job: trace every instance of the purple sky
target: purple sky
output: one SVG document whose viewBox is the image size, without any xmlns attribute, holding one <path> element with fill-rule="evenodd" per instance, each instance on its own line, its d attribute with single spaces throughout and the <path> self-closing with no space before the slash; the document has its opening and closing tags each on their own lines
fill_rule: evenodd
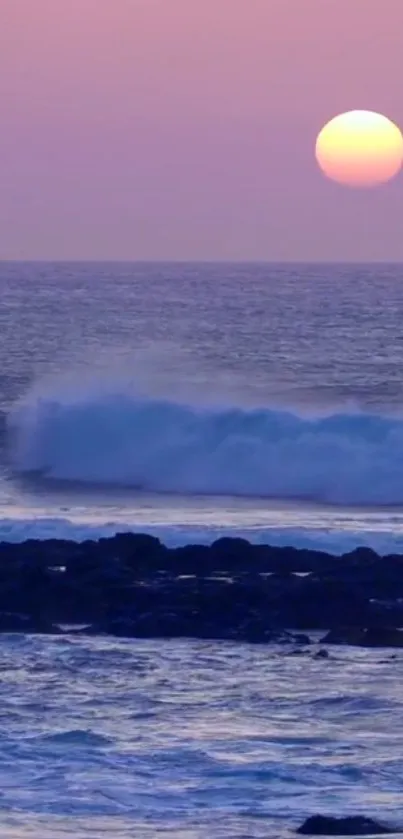
<svg viewBox="0 0 403 839">
<path fill-rule="evenodd" d="M 403 0 L 0 0 L 0 259 L 134 259 L 403 260 L 403 174 L 390 184 L 370 191 L 351 190 L 329 182 L 318 172 L 314 158 L 315 137 L 324 122 L 341 111 L 357 108 L 378 110 L 403 126 Z"/>
</svg>

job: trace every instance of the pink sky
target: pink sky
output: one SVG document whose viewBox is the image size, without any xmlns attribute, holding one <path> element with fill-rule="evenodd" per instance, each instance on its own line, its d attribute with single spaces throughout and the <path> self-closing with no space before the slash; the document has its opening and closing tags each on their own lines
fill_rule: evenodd
<svg viewBox="0 0 403 839">
<path fill-rule="evenodd" d="M 403 174 L 386 187 L 359 192 L 330 183 L 319 174 L 314 159 L 314 142 L 321 125 L 340 111 L 356 108 L 379 110 L 403 126 L 403 0 L 0 0 L 0 259 L 132 259 L 403 260 Z"/>
</svg>

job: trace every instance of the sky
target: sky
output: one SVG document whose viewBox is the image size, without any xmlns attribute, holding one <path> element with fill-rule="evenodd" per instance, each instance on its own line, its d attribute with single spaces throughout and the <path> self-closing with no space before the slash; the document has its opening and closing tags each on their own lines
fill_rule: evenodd
<svg viewBox="0 0 403 839">
<path fill-rule="evenodd" d="M 314 155 L 315 138 L 324 123 L 339 112 L 356 108 L 380 111 L 402 127 L 403 0 L 0 0 L 0 259 L 288 260 L 293 261 L 403 260 L 403 173 L 388 185 L 370 190 L 355 190 L 330 182 L 318 171 Z"/>
</svg>

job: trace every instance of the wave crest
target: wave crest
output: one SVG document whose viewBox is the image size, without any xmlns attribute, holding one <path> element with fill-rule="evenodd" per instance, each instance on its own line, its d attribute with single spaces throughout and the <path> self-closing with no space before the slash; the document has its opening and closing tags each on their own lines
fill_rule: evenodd
<svg viewBox="0 0 403 839">
<path fill-rule="evenodd" d="M 40 473 L 44 478 L 85 483 L 125 485 L 149 491 L 188 494 L 212 494 L 309 499 L 338 504 L 403 504 L 403 420 L 367 414 L 335 414 L 326 417 L 306 418 L 285 410 L 195 407 L 166 400 L 138 398 L 123 393 L 31 399 L 17 406 L 9 417 L 9 430 L 12 434 L 14 468 L 19 474 Z"/>
</svg>

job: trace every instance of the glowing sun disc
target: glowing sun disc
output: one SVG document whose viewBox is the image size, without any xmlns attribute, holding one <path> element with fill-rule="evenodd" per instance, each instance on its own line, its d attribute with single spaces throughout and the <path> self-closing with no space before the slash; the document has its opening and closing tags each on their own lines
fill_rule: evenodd
<svg viewBox="0 0 403 839">
<path fill-rule="evenodd" d="M 399 173 L 403 164 L 403 137 L 399 128 L 385 116 L 371 111 L 353 110 L 336 116 L 324 126 L 317 137 L 315 152 L 317 161 L 322 172 L 329 178 L 342 184 L 359 187 L 372 187 L 389 181 Z"/>
</svg>

